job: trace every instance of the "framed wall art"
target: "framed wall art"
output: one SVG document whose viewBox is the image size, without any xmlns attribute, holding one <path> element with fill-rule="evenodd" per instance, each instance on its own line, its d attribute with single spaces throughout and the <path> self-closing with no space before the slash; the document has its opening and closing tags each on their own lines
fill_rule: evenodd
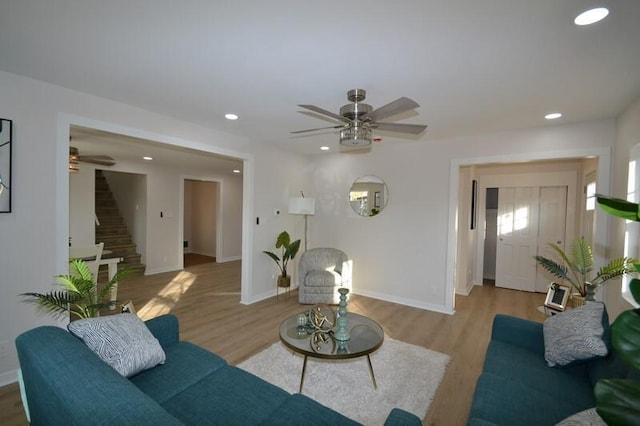
<svg viewBox="0 0 640 426">
<path fill-rule="evenodd" d="M 476 229 L 477 212 L 478 192 L 477 184 L 477 180 L 472 180 L 471 196 L 470 219 L 470 229 L 472 230 Z"/>
<path fill-rule="evenodd" d="M 10 213 L 12 206 L 11 202 L 12 196 L 12 178 L 12 121 L 7 119 L 0 119 L 0 213 Z"/>
</svg>

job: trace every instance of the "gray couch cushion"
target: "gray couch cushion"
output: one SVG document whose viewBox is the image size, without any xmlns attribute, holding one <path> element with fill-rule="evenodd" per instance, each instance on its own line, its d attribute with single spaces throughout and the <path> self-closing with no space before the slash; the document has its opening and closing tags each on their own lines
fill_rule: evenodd
<svg viewBox="0 0 640 426">
<path fill-rule="evenodd" d="M 316 271 L 311 271 L 306 275 L 304 284 L 308 287 L 332 287 L 336 285 L 340 285 L 341 281 L 340 275 L 334 272 L 323 270 L 314 270 Z"/>
<path fill-rule="evenodd" d="M 135 314 L 127 313 L 95 318 L 88 318 L 72 322 L 68 326 L 68 330 L 74 335 L 78 337 L 98 356 L 122 375 L 126 377 L 130 377 L 144 370 L 165 362 L 165 354 L 159 342 L 140 319 Z"/>
<path fill-rule="evenodd" d="M 609 353 L 605 337 L 605 327 L 603 326 L 604 304 L 597 302 L 587 302 L 584 306 L 566 311 L 550 317 L 546 319 L 543 325 L 544 334 L 545 358 L 550 367 L 568 365 L 577 361 L 583 361 L 605 356 Z"/>
<path fill-rule="evenodd" d="M 556 426 L 607 426 L 603 419 L 597 414 L 596 408 L 591 408 L 582 411 L 572 415 L 558 423 Z"/>
</svg>

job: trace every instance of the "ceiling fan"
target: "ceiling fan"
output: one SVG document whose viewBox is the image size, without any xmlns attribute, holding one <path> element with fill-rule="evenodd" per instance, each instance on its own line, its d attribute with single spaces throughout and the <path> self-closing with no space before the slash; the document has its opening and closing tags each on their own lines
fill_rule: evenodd
<svg viewBox="0 0 640 426">
<path fill-rule="evenodd" d="M 420 107 L 416 102 L 406 97 L 402 97 L 377 109 L 363 102 L 366 96 L 366 91 L 361 89 L 354 89 L 347 92 L 347 98 L 351 103 L 340 107 L 339 115 L 313 105 L 297 105 L 300 107 L 329 117 L 338 120 L 342 124 L 326 127 L 290 132 L 296 134 L 328 129 L 340 129 L 340 145 L 354 147 L 363 147 L 372 144 L 372 129 L 418 135 L 426 129 L 426 125 L 395 123 L 387 123 L 377 121 Z"/>
<path fill-rule="evenodd" d="M 79 150 L 75 147 L 70 146 L 69 151 L 69 169 L 76 172 L 78 167 L 77 162 L 83 162 L 92 163 L 107 166 L 112 166 L 116 164 L 114 159 L 112 157 L 105 155 L 90 155 L 84 156 L 80 155 Z"/>
</svg>

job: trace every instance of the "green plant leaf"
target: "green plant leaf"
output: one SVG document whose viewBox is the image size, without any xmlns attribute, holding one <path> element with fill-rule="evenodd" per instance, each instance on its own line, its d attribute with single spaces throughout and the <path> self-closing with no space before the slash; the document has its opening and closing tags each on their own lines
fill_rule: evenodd
<svg viewBox="0 0 640 426">
<path fill-rule="evenodd" d="M 640 309 L 628 310 L 621 313 L 614 322 L 611 327 L 612 332 L 611 337 L 612 344 L 615 349 L 618 356 L 634 368 L 640 370 Z"/>
<path fill-rule="evenodd" d="M 583 238 L 577 238 L 572 245 L 572 252 L 573 262 L 578 272 L 584 276 L 583 282 L 587 280 L 586 276 L 593 268 L 594 261 L 591 247 L 589 243 Z"/>
<path fill-rule="evenodd" d="M 276 248 L 280 248 L 282 247 L 285 249 L 289 246 L 290 242 L 290 237 L 287 231 L 282 231 L 278 236 L 276 242 Z"/>
<path fill-rule="evenodd" d="M 597 413 L 604 419 L 607 424 L 614 425 L 636 425 L 640 416 L 640 384 L 632 380 L 620 379 L 608 379 L 598 381 L 594 388 L 597 404 Z"/>
<path fill-rule="evenodd" d="M 93 274 L 85 262 L 78 259 L 73 259 L 69 262 L 71 272 L 67 275 L 60 275 L 56 277 L 59 285 L 64 289 L 54 290 L 47 293 L 39 293 L 31 292 L 21 294 L 27 298 L 26 302 L 36 303 L 39 309 L 44 310 L 56 317 L 61 317 L 67 315 L 77 318 L 97 317 L 101 309 L 113 305 L 118 302 L 106 300 L 112 288 L 121 280 L 130 274 L 131 270 L 125 269 L 117 272 L 111 280 L 102 289 L 98 295 Z"/>
<path fill-rule="evenodd" d="M 619 258 L 613 259 L 606 265 L 600 268 L 595 279 L 591 281 L 595 284 L 601 284 L 607 281 L 621 276 L 627 273 L 635 272 L 634 263 L 635 259 L 630 258 L 626 257 Z"/>
<path fill-rule="evenodd" d="M 640 280 L 636 278 L 634 278 L 630 281 L 629 285 L 630 291 L 635 301 L 640 304 Z M 638 264 L 636 264 L 637 268 Z"/>
<path fill-rule="evenodd" d="M 629 220 L 634 221 L 640 221 L 640 205 L 629 201 L 617 198 L 596 194 L 597 201 L 603 210 L 609 214 Z"/>
</svg>

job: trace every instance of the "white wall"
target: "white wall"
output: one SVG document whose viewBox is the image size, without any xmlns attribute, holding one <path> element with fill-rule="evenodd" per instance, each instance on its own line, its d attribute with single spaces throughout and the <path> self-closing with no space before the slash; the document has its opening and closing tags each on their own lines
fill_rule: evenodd
<svg viewBox="0 0 640 426">
<path fill-rule="evenodd" d="M 243 288 L 242 303 L 250 303 L 275 294 L 275 286 L 271 278 L 273 266 L 260 251 L 271 247 L 272 241 L 282 228 L 293 228 L 294 219 L 285 214 L 274 220 L 270 215 L 275 207 L 285 210 L 289 195 L 297 194 L 298 188 L 290 193 L 289 182 L 299 182 L 301 186 L 308 186 L 309 179 L 303 171 L 308 163 L 304 157 L 230 135 L 105 99 L 0 71 L 0 117 L 12 119 L 14 127 L 13 190 L 13 213 L 0 215 L 0 286 L 3 296 L 0 300 L 0 342 L 9 342 L 9 353 L 0 360 L 0 385 L 14 380 L 18 362 L 12 343 L 19 333 L 43 324 L 65 325 L 45 315 L 37 315 L 34 307 L 20 302 L 19 294 L 28 291 L 44 292 L 53 289 L 54 276 L 65 272 L 68 257 L 69 211 L 68 143 L 69 125 L 73 124 L 230 156 L 243 159 L 243 189 L 243 240 L 242 259 Z M 162 262 L 164 256 L 171 260 L 178 236 L 164 231 L 174 229 L 178 215 L 162 221 L 155 213 L 167 209 L 177 209 L 173 193 L 179 190 L 178 179 L 160 176 L 148 181 L 149 194 L 159 194 L 158 198 L 148 200 L 150 234 L 148 242 L 161 248 L 157 256 L 149 256 L 149 262 Z M 255 226 L 255 216 L 269 217 L 259 226 Z M 241 211 L 236 204 L 228 208 L 237 214 Z M 284 163 L 289 167 L 273 167 Z"/>
<path fill-rule="evenodd" d="M 456 225 L 459 185 L 459 166 L 497 162 L 511 162 L 540 159 L 578 157 L 605 151 L 612 146 L 615 138 L 615 120 L 556 126 L 444 140 L 429 140 L 421 142 L 388 142 L 374 147 L 371 153 L 364 155 L 332 154 L 315 158 L 313 171 L 316 201 L 316 215 L 309 220 L 311 246 L 331 246 L 343 249 L 354 261 L 354 292 L 361 294 L 434 310 L 452 313 L 455 275 Z M 367 174 L 379 176 L 388 184 L 389 201 L 384 211 L 375 217 L 363 218 L 353 214 L 347 200 L 347 194 L 353 180 Z"/>
<path fill-rule="evenodd" d="M 618 118 L 616 125 L 617 134 L 613 162 L 613 174 L 611 191 L 598 187 L 598 192 L 621 198 L 626 199 L 627 187 L 628 166 L 631 149 L 640 143 L 640 97 L 627 108 L 625 112 Z M 608 243 L 608 256 L 612 258 L 623 256 L 625 227 L 624 220 L 608 216 L 609 222 L 610 238 Z M 621 297 L 621 284 L 617 283 L 609 283 L 605 286 L 607 307 L 611 318 L 615 318 L 622 311 L 631 308 L 630 304 Z"/>
</svg>

